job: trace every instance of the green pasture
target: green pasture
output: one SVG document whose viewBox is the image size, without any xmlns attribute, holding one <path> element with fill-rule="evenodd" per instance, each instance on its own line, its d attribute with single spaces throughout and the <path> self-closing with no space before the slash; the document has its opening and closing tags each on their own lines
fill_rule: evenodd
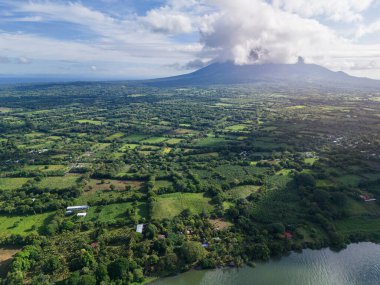
<svg viewBox="0 0 380 285">
<path fill-rule="evenodd" d="M 209 198 L 204 197 L 202 193 L 172 193 L 158 196 L 155 202 L 153 202 L 152 218 L 158 220 L 166 218 L 172 218 L 180 214 L 183 210 L 188 209 L 194 214 L 198 214 L 203 212 L 210 212 L 213 208 L 210 202 Z"/>
<path fill-rule="evenodd" d="M 0 233 L 11 234 L 17 234 L 24 235 L 29 234 L 33 232 L 37 232 L 39 228 L 43 225 L 45 221 L 48 217 L 52 215 L 52 213 L 43 213 L 45 214 L 40 214 L 25 216 L 6 216 L 0 215 Z"/>
</svg>

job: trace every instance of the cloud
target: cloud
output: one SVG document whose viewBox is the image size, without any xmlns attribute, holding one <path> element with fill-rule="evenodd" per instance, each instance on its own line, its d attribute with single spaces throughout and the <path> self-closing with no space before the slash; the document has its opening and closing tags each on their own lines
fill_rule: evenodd
<svg viewBox="0 0 380 285">
<path fill-rule="evenodd" d="M 361 25 L 358 29 L 356 33 L 356 38 L 360 38 L 369 34 L 372 34 L 380 31 L 380 20 L 379 20 L 367 25 Z"/>
<path fill-rule="evenodd" d="M 94 62 L 99 61 L 112 63 L 138 64 L 151 64 L 159 66 L 171 61 L 187 62 L 193 58 L 202 48 L 198 42 L 184 43 L 174 40 L 164 34 L 151 31 L 141 19 L 135 15 L 125 15 L 121 17 L 112 16 L 85 6 L 80 3 L 43 1 L 29 1 L 27 2 L 13 2 L 11 12 L 14 21 L 37 20 L 42 24 L 59 23 L 63 28 L 66 24 L 75 25 L 78 30 L 91 35 L 91 40 L 77 39 L 58 39 L 44 34 L 42 28 L 39 34 L 34 34 L 22 32 L 8 32 L 0 30 L 0 51 L 4 51 L 7 56 L 16 58 L 20 54 L 24 54 L 26 58 L 48 61 L 67 61 L 86 62 Z M 189 31 L 187 24 L 177 31 Z M 171 31 L 175 31 L 178 25 L 173 24 Z"/>
<path fill-rule="evenodd" d="M 220 9 L 219 12 L 208 16 L 202 26 L 201 33 L 202 35 L 201 40 L 208 52 L 213 51 L 216 55 L 219 61 L 232 60 L 239 64 L 257 64 L 270 62 L 283 63 L 297 62 L 298 56 L 303 56 L 307 59 L 321 54 L 323 49 L 329 46 L 336 46 L 342 42 L 335 34 L 335 33 L 315 20 L 303 18 L 297 15 L 287 12 L 278 9 L 269 4 L 259 0 L 236 0 L 233 2 L 226 0 L 214 1 Z"/>
<path fill-rule="evenodd" d="M 201 60 L 199 59 L 194 59 L 196 60 L 192 60 L 183 64 L 176 62 L 178 63 L 164 65 L 164 67 L 173 68 L 177 70 L 194 70 L 202 68 L 208 65 L 211 62 Z"/>
<path fill-rule="evenodd" d="M 22 56 L 17 58 L 17 63 L 20 64 L 29 64 L 31 63 L 30 59 L 29 59 L 25 57 Z"/>
<path fill-rule="evenodd" d="M 305 0 L 271 0 L 274 6 L 288 12 L 294 13 L 303 17 L 307 17 L 307 18 L 320 16 L 325 17 L 330 20 L 338 22 L 353 22 L 362 20 L 362 16 L 361 13 L 368 9 L 374 2 L 374 0 L 333 0 L 335 1 L 327 0 L 319 0 L 315 1 Z"/>
<path fill-rule="evenodd" d="M 378 68 L 377 64 L 375 60 L 370 60 L 372 61 L 356 63 L 349 69 L 354 70 L 371 70 L 376 69 Z"/>
<path fill-rule="evenodd" d="M 9 58 L 8 57 L 0 56 L 0 64 L 4 64 L 9 63 L 11 62 Z"/>
<path fill-rule="evenodd" d="M 185 65 L 185 69 L 190 69 L 188 70 L 195 69 L 199 69 L 204 67 L 209 63 L 204 61 L 203 61 L 199 59 L 195 59 L 195 60 L 190 61 Z"/>
<path fill-rule="evenodd" d="M 154 31 L 172 34 L 189 33 L 194 31 L 191 20 L 188 16 L 178 12 L 174 12 L 168 7 L 163 7 L 159 9 L 150 10 L 145 16 L 140 18 L 146 25 Z"/>
<path fill-rule="evenodd" d="M 278 4 L 262 0 L 237 0 L 233 1 L 223 0 L 209 0 L 208 3 L 217 7 L 217 11 L 205 15 L 200 23 L 201 41 L 204 47 L 202 51 L 198 56 L 202 59 L 222 61 L 233 61 L 237 64 L 288 63 L 296 63 L 299 56 L 304 57 L 307 63 L 316 63 L 335 70 L 342 70 L 347 72 L 358 71 L 364 62 L 380 59 L 380 44 L 363 44 L 351 39 L 340 36 L 331 26 L 327 26 L 315 18 L 303 16 L 299 13 L 292 12 Z M 364 11 L 372 1 L 364 1 L 361 5 L 351 2 L 350 11 Z M 330 17 L 334 9 L 330 8 L 324 15 Z M 319 11 L 315 10 L 312 15 L 319 15 Z M 364 64 L 368 70 L 372 66 Z M 373 67 L 373 76 L 377 77 Z M 328 9 L 327 2 L 322 1 Z"/>
</svg>

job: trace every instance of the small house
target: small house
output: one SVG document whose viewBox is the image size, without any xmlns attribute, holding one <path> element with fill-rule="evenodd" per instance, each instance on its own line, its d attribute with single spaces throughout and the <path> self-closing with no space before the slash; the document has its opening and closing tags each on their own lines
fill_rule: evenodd
<svg viewBox="0 0 380 285">
<path fill-rule="evenodd" d="M 144 225 L 142 224 L 138 224 L 136 228 L 136 232 L 141 233 L 143 232 L 143 229 Z"/>
</svg>

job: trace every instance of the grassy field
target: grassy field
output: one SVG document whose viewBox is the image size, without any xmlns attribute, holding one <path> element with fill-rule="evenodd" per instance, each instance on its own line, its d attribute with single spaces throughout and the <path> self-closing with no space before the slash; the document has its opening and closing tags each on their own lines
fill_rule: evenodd
<svg viewBox="0 0 380 285">
<path fill-rule="evenodd" d="M 23 169 L 25 171 L 39 171 L 46 172 L 53 171 L 66 170 L 67 168 L 67 166 L 63 165 L 27 165 L 29 166 L 24 166 Z"/>
<path fill-rule="evenodd" d="M 29 179 L 30 178 L 0 178 L 0 189 L 5 190 L 13 190 L 21 188 Z"/>
<path fill-rule="evenodd" d="M 120 133 L 116 133 L 107 137 L 106 136 L 106 140 L 114 140 L 120 138 L 124 136 L 124 133 L 118 132 Z"/>
<path fill-rule="evenodd" d="M 59 189 L 63 189 L 71 187 L 76 185 L 78 177 L 79 176 L 73 175 L 64 175 L 66 176 L 48 177 L 44 178 L 39 182 L 37 184 L 38 187 L 44 189 L 42 188 Z"/>
<path fill-rule="evenodd" d="M 121 219 L 126 217 L 126 213 L 127 209 L 131 209 L 135 207 L 136 208 L 136 218 L 139 219 L 147 216 L 147 211 L 146 204 L 141 203 L 137 203 L 135 206 L 131 203 L 124 203 L 114 204 L 103 206 L 95 206 L 90 208 L 86 217 L 86 219 L 92 220 L 96 220 L 100 222 L 111 222 L 117 219 Z"/>
<path fill-rule="evenodd" d="M 246 198 L 248 196 L 252 193 L 256 192 L 260 187 L 259 186 L 249 185 L 243 185 L 245 186 L 241 186 L 235 187 L 228 191 L 228 194 L 234 199 Z"/>
<path fill-rule="evenodd" d="M 45 213 L 41 214 L 26 216 L 0 216 L 0 233 L 11 234 L 18 234 L 23 235 L 28 234 L 32 232 L 37 232 L 38 228 L 42 226 L 46 219 L 53 213 Z"/>
<path fill-rule="evenodd" d="M 338 231 L 345 235 L 349 235 L 353 233 L 374 234 L 380 235 L 380 219 L 378 218 L 364 217 L 353 217 L 344 220 L 336 221 L 335 225 Z"/>
<path fill-rule="evenodd" d="M 172 182 L 171 182 L 167 180 L 156 180 L 154 184 L 154 190 L 157 190 L 161 188 L 166 188 L 172 186 L 173 186 Z"/>
<path fill-rule="evenodd" d="M 318 159 L 317 157 L 314 157 L 310 158 L 306 158 L 305 157 L 304 162 L 309 165 L 313 165 Z"/>
<path fill-rule="evenodd" d="M 102 180 L 96 179 L 90 179 L 85 188 L 85 194 L 88 193 L 95 192 L 101 190 L 109 190 L 111 189 L 111 185 L 114 185 L 115 189 L 115 190 L 124 191 L 126 190 L 126 186 L 131 186 L 133 190 L 134 189 L 139 189 L 143 183 L 139 181 L 117 180 L 111 179 L 104 179 L 104 183 L 102 183 Z"/>
<path fill-rule="evenodd" d="M 233 132 L 239 131 L 243 131 L 249 126 L 242 124 L 238 124 L 230 126 L 229 126 L 224 129 L 227 131 L 235 131 Z"/>
<path fill-rule="evenodd" d="M 169 139 L 166 141 L 164 142 L 168 145 L 175 145 L 180 143 L 184 140 L 182 139 L 176 138 L 173 138 Z"/>
<path fill-rule="evenodd" d="M 90 124 L 97 125 L 101 125 L 104 123 L 101 121 L 95 120 L 83 119 L 82 120 L 78 120 L 74 121 L 82 124 Z"/>
<path fill-rule="evenodd" d="M 132 150 L 135 149 L 141 145 L 138 144 L 127 144 L 123 145 L 120 149 L 120 151 Z"/>
<path fill-rule="evenodd" d="M 362 179 L 362 178 L 356 175 L 345 175 L 338 178 L 337 179 L 339 182 L 346 186 L 357 186 Z"/>
<path fill-rule="evenodd" d="M 167 140 L 167 138 L 165 137 L 151 137 L 147 139 L 141 141 L 141 143 L 148 144 L 152 144 L 161 143 Z"/>
<path fill-rule="evenodd" d="M 183 210 L 188 209 L 194 214 L 203 212 L 201 211 L 210 212 L 212 209 L 212 205 L 209 204 L 210 199 L 205 197 L 204 197 L 202 193 L 173 193 L 171 194 L 165 194 L 157 197 L 157 201 L 153 203 L 152 218 L 157 219 L 172 218 L 175 216 L 180 214 Z"/>
</svg>

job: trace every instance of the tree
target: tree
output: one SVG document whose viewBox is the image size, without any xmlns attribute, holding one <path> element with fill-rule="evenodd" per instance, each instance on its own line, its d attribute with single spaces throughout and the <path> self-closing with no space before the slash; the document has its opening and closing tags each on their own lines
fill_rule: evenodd
<svg viewBox="0 0 380 285">
<path fill-rule="evenodd" d="M 184 259 L 186 263 L 190 263 L 191 264 L 196 262 L 202 259 L 206 256 L 206 251 L 202 245 L 198 242 L 190 241 L 186 241 L 188 242 L 184 242 L 181 248 L 181 252 Z"/>
<path fill-rule="evenodd" d="M 342 207 L 346 205 L 348 200 L 347 196 L 343 193 L 339 192 L 334 192 L 332 193 L 331 194 L 331 199 L 333 203 L 337 205 Z"/>
<path fill-rule="evenodd" d="M 107 268 L 108 270 L 109 277 L 113 280 L 116 280 L 125 278 L 129 269 L 129 263 L 127 259 L 125 258 L 120 258 L 110 263 Z"/>
<path fill-rule="evenodd" d="M 66 280 L 65 284 L 68 285 L 79 285 L 80 283 L 80 275 L 79 271 L 75 271 L 77 272 L 72 273 L 70 277 Z"/>
<path fill-rule="evenodd" d="M 253 259 L 260 260 L 268 260 L 270 257 L 270 251 L 267 245 L 265 244 L 254 244 L 251 248 L 251 256 Z"/>
<path fill-rule="evenodd" d="M 96 269 L 96 274 L 98 282 L 103 282 L 101 281 L 108 282 L 109 278 L 107 269 L 106 265 L 102 264 L 99 264 L 97 270 Z"/>
<path fill-rule="evenodd" d="M 157 235 L 158 231 L 157 227 L 153 224 L 149 224 L 145 229 L 144 234 L 146 238 L 152 239 Z"/>
<path fill-rule="evenodd" d="M 315 187 L 316 183 L 316 182 L 313 176 L 309 174 L 305 173 L 300 173 L 296 175 L 294 179 L 295 182 L 298 187 L 304 186 L 305 187 L 311 187 L 311 188 Z"/>
<path fill-rule="evenodd" d="M 144 280 L 144 276 L 143 272 L 141 268 L 137 268 L 133 270 L 133 280 L 134 282 L 138 282 L 140 283 Z"/>
<path fill-rule="evenodd" d="M 55 284 L 51 281 L 49 276 L 47 275 L 39 274 L 41 275 L 39 275 L 32 280 L 31 285 L 52 285 Z"/>
<path fill-rule="evenodd" d="M 78 284 L 83 285 L 96 285 L 96 279 L 93 275 L 85 274 L 87 275 L 82 275 L 80 279 L 80 283 Z"/>
<path fill-rule="evenodd" d="M 63 265 L 61 260 L 56 256 L 50 256 L 48 259 L 44 260 L 42 267 L 43 272 L 47 274 L 50 274 L 54 272 L 58 272 L 62 270 L 63 269 Z"/>
</svg>

